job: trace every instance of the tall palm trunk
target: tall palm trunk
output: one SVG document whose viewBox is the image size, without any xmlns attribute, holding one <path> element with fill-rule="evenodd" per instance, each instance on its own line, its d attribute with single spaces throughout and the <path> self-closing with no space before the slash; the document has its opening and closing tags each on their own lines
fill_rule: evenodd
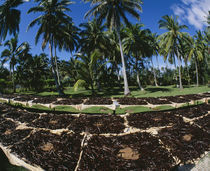
<svg viewBox="0 0 210 171">
<path fill-rule="evenodd" d="M 181 60 L 179 56 L 178 56 L 179 70 L 179 82 L 180 86 L 179 84 L 181 90 L 182 89 L 183 89 L 182 81 L 181 72 Z"/>
<path fill-rule="evenodd" d="M 126 73 L 126 69 L 124 57 L 122 46 L 121 37 L 120 36 L 119 29 L 117 29 L 117 33 L 119 40 L 120 50 L 122 63 L 123 71 L 124 85 L 124 94 L 125 96 L 130 94 L 130 91 L 128 85 L 127 77 Z"/>
<path fill-rule="evenodd" d="M 189 67 L 187 62 L 187 60 L 185 65 L 187 69 L 188 80 L 188 84 L 190 87 L 190 78 Z"/>
<path fill-rule="evenodd" d="M 174 66 L 175 68 L 175 78 L 177 87 L 178 89 L 178 81 L 177 72 L 177 68 L 175 58 L 173 55 Z"/>
<path fill-rule="evenodd" d="M 14 69 L 14 65 L 12 65 L 12 77 L 13 89 L 13 93 L 16 93 L 16 87 L 15 82 Z"/>
<path fill-rule="evenodd" d="M 62 91 L 60 86 L 59 86 L 57 78 L 54 64 L 54 60 L 52 51 L 52 47 L 51 42 L 49 42 L 49 46 L 51 59 L 52 70 L 55 81 L 56 87 L 58 92 L 60 96 L 63 96 L 64 94 L 64 92 Z"/>
<path fill-rule="evenodd" d="M 198 88 L 199 84 L 199 80 L 198 69 L 197 58 L 195 56 L 195 61 L 196 75 L 196 85 Z"/>
<path fill-rule="evenodd" d="M 144 91 L 144 89 L 141 84 L 139 73 L 138 68 L 138 64 L 137 55 L 136 57 L 136 70 L 137 82 L 140 90 L 143 91 Z"/>
<path fill-rule="evenodd" d="M 152 69 L 154 77 L 155 86 L 158 87 L 157 78 L 156 79 L 156 74 L 153 63 L 152 57 L 151 56 Z"/>
<path fill-rule="evenodd" d="M 58 81 L 58 85 L 61 86 L 60 79 L 59 71 L 57 61 L 57 56 L 56 49 L 56 45 L 54 45 L 55 61 L 56 71 Z"/>
</svg>

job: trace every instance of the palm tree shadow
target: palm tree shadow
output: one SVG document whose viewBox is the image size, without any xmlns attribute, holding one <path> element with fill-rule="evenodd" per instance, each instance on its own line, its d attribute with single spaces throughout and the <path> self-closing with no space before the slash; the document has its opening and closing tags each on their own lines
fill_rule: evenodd
<svg viewBox="0 0 210 171">
<path fill-rule="evenodd" d="M 146 91 L 150 93 L 158 92 L 159 91 L 164 92 L 168 92 L 172 91 L 168 88 L 163 88 L 157 87 L 155 88 L 145 88 Z"/>
</svg>

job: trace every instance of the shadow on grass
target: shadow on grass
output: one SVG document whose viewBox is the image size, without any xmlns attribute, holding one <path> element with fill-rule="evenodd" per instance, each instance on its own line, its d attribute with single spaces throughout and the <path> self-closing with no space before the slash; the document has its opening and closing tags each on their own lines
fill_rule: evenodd
<svg viewBox="0 0 210 171">
<path fill-rule="evenodd" d="M 159 91 L 165 92 L 169 92 L 172 90 L 168 88 L 164 88 L 156 87 L 154 88 L 146 88 L 144 89 L 150 93 L 158 92 Z"/>
</svg>

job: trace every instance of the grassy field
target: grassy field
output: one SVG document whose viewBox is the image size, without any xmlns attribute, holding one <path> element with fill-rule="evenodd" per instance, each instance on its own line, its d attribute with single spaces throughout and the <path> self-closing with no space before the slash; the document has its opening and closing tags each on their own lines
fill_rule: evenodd
<svg viewBox="0 0 210 171">
<path fill-rule="evenodd" d="M 130 87 L 131 93 L 130 97 L 151 97 L 170 96 L 180 95 L 189 94 L 193 94 L 202 93 L 210 91 L 210 87 L 206 86 L 201 86 L 197 87 L 193 86 L 185 86 L 183 90 L 180 90 L 180 89 L 173 86 L 161 86 L 157 87 L 153 86 L 147 86 L 145 89 L 145 91 L 141 91 L 136 88 L 138 87 Z M 123 90 L 118 88 L 114 88 L 112 89 L 107 89 L 103 91 L 99 92 L 97 90 L 95 96 L 108 97 L 123 97 Z M 67 88 L 66 87 L 64 93 L 70 97 L 90 97 L 91 95 L 91 90 L 80 89 L 76 92 L 70 87 Z M 34 94 L 42 96 L 58 95 L 58 93 L 54 91 L 48 92 L 50 91 L 45 91 L 40 93 L 30 92 L 21 92 L 19 93 L 26 94 Z"/>
</svg>

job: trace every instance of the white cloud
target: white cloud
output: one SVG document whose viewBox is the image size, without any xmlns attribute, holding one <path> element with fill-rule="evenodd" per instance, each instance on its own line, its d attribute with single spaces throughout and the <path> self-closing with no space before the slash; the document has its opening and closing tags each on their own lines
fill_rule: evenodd
<svg viewBox="0 0 210 171">
<path fill-rule="evenodd" d="M 192 25 L 197 29 L 203 29 L 205 25 L 207 27 L 206 18 L 210 9 L 210 0 L 180 0 L 182 1 L 178 4 L 173 4 L 171 7 L 172 11 L 173 9 L 174 14 L 179 16 L 179 20 L 181 23 L 185 23 L 186 21 L 191 25 Z"/>
<path fill-rule="evenodd" d="M 183 9 L 177 5 L 173 5 L 172 8 L 174 10 L 174 14 L 179 16 L 184 15 L 185 12 L 184 9 Z"/>
</svg>

